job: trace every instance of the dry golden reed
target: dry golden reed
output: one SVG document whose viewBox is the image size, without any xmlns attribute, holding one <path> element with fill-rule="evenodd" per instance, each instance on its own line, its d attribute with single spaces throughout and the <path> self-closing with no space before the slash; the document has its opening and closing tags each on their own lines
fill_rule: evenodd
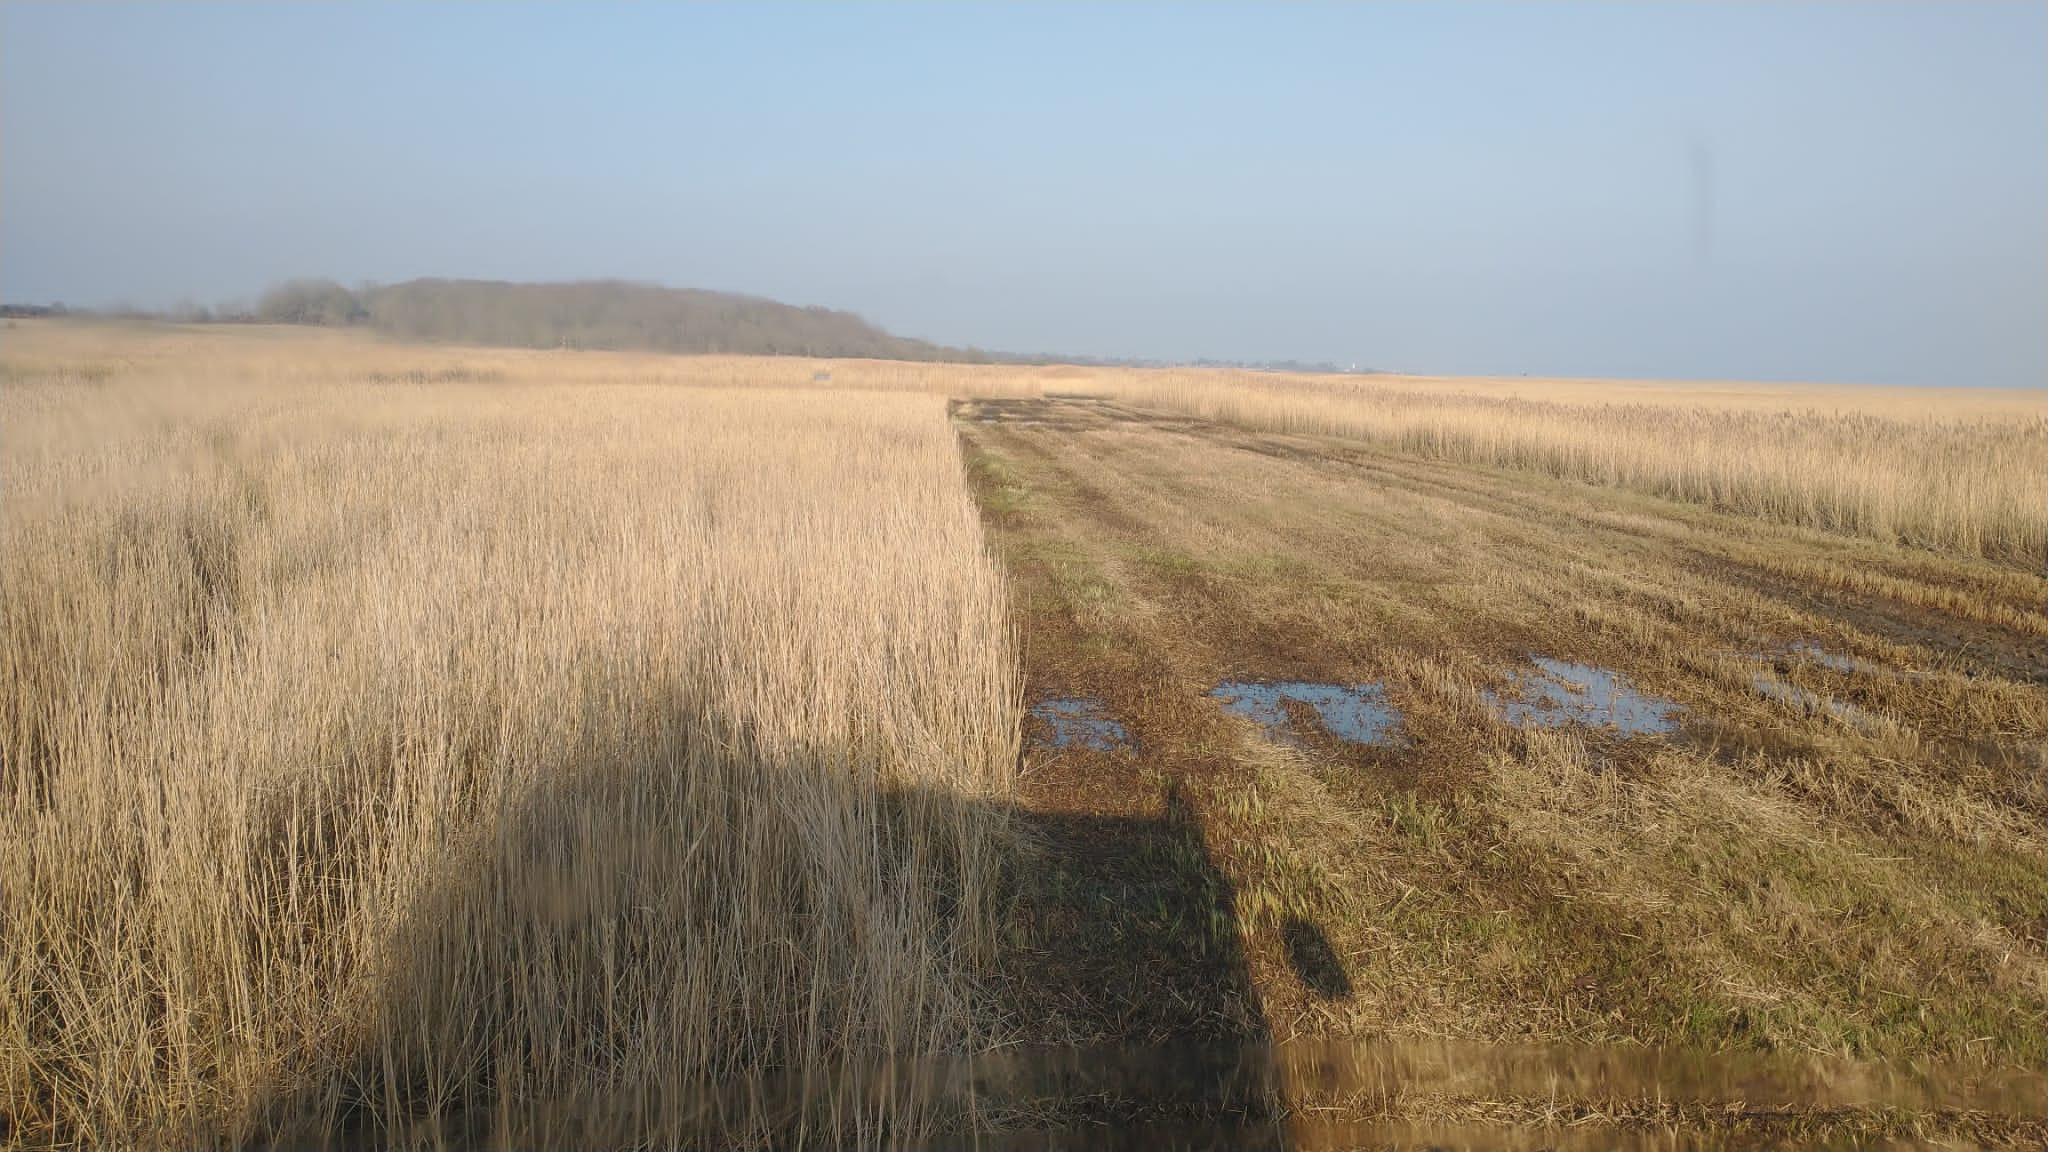
<svg viewBox="0 0 2048 1152">
<path fill-rule="evenodd" d="M 1962 553 L 2038 570 L 2048 566 L 2048 392 L 1609 382 L 1316 377 L 1252 373 L 1152 373 L 1119 374 L 1103 382 L 1102 391 L 1133 403 L 1261 429 L 1355 438 L 1457 463 L 1528 470 L 1595 484 L 1619 486 L 1772 521 Z"/>
<path fill-rule="evenodd" d="M 0 591 L 0 1143 L 262 1143 L 354 1132 L 370 1143 L 732 1142 L 775 1131 L 866 1143 L 922 1122 L 930 1104 L 880 1062 L 961 1048 L 979 1035 L 972 968 L 990 949 L 993 840 L 1018 750 L 1018 684 L 1003 599 L 938 396 L 492 382 L 382 349 L 329 362 L 298 342 L 295 373 L 184 352 L 88 362 L 14 354 L 0 398 L 5 505 Z"/>
<path fill-rule="evenodd" d="M 1018 675 L 1000 575 L 986 554 L 942 397 L 1081 392 L 1263 428 L 1360 439 L 1443 458 L 1621 485 L 1752 515 L 2040 567 L 2048 551 L 2048 405 L 2039 394 L 1406 379 L 392 347 L 338 331 L 16 324 L 0 335 L 0 1144 L 287 1143 L 340 1132 L 374 1144 L 736 1143 L 771 1133 L 875 1144 L 937 1111 L 890 1063 L 973 1046 L 989 1026 L 974 974 L 990 951 L 1002 806 L 1018 751 Z"/>
</svg>

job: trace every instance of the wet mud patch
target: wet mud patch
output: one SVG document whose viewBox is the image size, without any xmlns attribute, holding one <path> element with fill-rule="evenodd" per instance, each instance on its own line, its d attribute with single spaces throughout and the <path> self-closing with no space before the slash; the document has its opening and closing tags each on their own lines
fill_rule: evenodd
<svg viewBox="0 0 2048 1152">
<path fill-rule="evenodd" d="M 1516 727 L 1561 727 L 1573 724 L 1617 730 L 1624 735 L 1667 735 L 1676 730 L 1679 710 L 1674 702 L 1636 691 L 1612 670 L 1543 657 L 1534 657 L 1538 673 L 1518 675 L 1516 698 L 1505 698 L 1485 692 L 1486 701 L 1505 722 Z"/>
<path fill-rule="evenodd" d="M 1227 713 L 1249 719 L 1284 742 L 1298 744 L 1305 735 L 1287 706 L 1291 703 L 1313 712 L 1322 730 L 1347 743 L 1374 746 L 1396 745 L 1402 713 L 1390 703 L 1383 687 L 1377 683 L 1349 686 L 1298 681 L 1268 682 L 1226 680 L 1217 684 L 1209 693 Z"/>
<path fill-rule="evenodd" d="M 1864 734 L 1875 734 L 1882 728 L 1876 718 L 1857 706 L 1762 672 L 1751 675 L 1751 687 L 1760 696 L 1786 706 L 1804 718 L 1831 716 Z"/>
<path fill-rule="evenodd" d="M 951 401 L 950 410 L 955 419 L 964 423 L 1032 428 L 1053 428 L 1065 430 L 1097 430 L 1130 421 L 1135 415 L 1107 402 L 1099 397 L 1050 393 L 1039 397 L 965 399 Z"/>
<path fill-rule="evenodd" d="M 1036 740 L 1041 746 L 1058 749 L 1079 748 L 1095 751 L 1110 751 L 1134 747 L 1124 726 L 1109 713 L 1101 701 L 1090 698 L 1048 698 L 1029 709 L 1027 714 L 1037 722 L 1040 730 Z"/>
<path fill-rule="evenodd" d="M 1740 658 L 1762 666 L 1749 674 L 1748 683 L 1755 694 L 1780 705 L 1806 719 L 1832 718 L 1865 735 L 1880 735 L 1886 726 L 1876 715 L 1829 692 L 1819 691 L 1794 682 L 1788 677 L 1800 667 L 1816 669 L 1842 677 L 1859 677 L 1869 681 L 1913 682 L 1927 679 L 1930 674 L 1886 666 L 1858 656 L 1831 651 L 1812 641 L 1802 641 L 1785 648 L 1737 653 Z"/>
<path fill-rule="evenodd" d="M 1861 672 L 1885 671 L 1870 663 L 1852 656 L 1829 652 L 1816 643 L 1804 642 L 1792 646 L 1792 654 L 1827 669 L 1846 674 Z"/>
<path fill-rule="evenodd" d="M 1937 677 L 1937 673 L 1890 666 L 1864 657 L 1828 651 L 1815 643 L 1805 642 L 1791 646 L 1790 654 L 1820 668 L 1846 675 L 1858 675 L 1874 679 L 1898 682 L 1928 681 Z M 1758 653 L 1759 658 L 1772 659 L 1766 654 Z"/>
</svg>

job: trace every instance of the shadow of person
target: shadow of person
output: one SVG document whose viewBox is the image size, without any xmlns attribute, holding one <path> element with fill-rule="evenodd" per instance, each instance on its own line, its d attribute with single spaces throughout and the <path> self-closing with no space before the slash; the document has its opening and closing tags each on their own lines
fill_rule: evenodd
<svg viewBox="0 0 2048 1152">
<path fill-rule="evenodd" d="M 1005 946 L 994 978 L 1005 1017 L 1022 1021 L 1029 1046 L 1009 1057 L 994 1087 L 1010 1104 L 1051 1127 L 1091 1125 L 1086 1147 L 1114 1147 L 1100 1126 L 1129 1133 L 1138 1146 L 1208 1147 L 1204 1133 L 1230 1132 L 1229 1147 L 1277 1147 L 1277 1094 L 1266 1053 L 1267 1029 L 1242 948 L 1234 891 L 1206 847 L 1199 813 L 1185 788 L 1169 785 L 1155 815 L 1107 815 L 1017 808 L 1009 814 L 1014 860 Z"/>
<path fill-rule="evenodd" d="M 522 766 L 479 754 L 477 777 L 451 782 L 429 828 L 385 835 L 386 861 L 351 843 L 313 861 L 289 838 L 258 850 L 297 856 L 315 872 L 382 868 L 384 906 L 361 914 L 359 960 L 346 985 L 346 1024 L 314 1037 L 252 1105 L 245 1147 L 568 1147 L 877 1145 L 950 1110 L 925 1080 L 931 1058 L 968 1053 L 987 1039 L 978 969 L 991 963 L 1009 805 L 936 788 L 894 788 L 871 748 L 764 744 L 714 708 L 678 694 L 649 707 L 632 729 L 579 734 Z M 279 813 L 280 836 L 305 826 L 383 829 L 391 780 L 403 780 L 392 741 L 365 740 L 357 792 L 331 800 L 317 822 L 296 811 Z"/>
<path fill-rule="evenodd" d="M 845 1142 L 886 1145 L 922 1138 L 930 1120 L 986 1131 L 996 1110 L 1046 1136 L 1084 1123 L 1146 1147 L 1282 1147 L 1266 1027 L 1242 949 L 1233 889 L 1209 854 L 1194 801 L 1172 787 L 1154 811 L 1125 815 L 1035 811 L 1004 801 L 880 784 L 848 749 L 816 748 L 770 757 L 684 701 L 631 746 L 550 765 L 481 811 L 449 821 L 475 830 L 418 859 L 396 928 L 369 953 L 359 1027 L 279 1084 L 252 1146 L 642 1146 L 652 1143 Z M 989 1019 L 1013 1045 L 987 1052 Z"/>
</svg>

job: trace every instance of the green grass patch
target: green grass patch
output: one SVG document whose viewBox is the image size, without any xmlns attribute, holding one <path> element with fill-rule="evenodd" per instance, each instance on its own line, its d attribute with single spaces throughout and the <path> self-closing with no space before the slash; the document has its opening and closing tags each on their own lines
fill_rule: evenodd
<svg viewBox="0 0 2048 1152">
<path fill-rule="evenodd" d="M 963 458 L 972 490 L 983 509 L 992 514 L 1008 516 L 1029 510 L 1035 503 L 1022 474 L 1005 459 L 981 449 L 966 446 L 963 450 Z"/>
</svg>

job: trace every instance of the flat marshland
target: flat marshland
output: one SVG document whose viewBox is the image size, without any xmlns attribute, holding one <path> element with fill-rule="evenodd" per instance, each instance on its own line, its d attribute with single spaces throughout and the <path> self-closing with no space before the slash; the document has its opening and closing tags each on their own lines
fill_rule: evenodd
<svg viewBox="0 0 2048 1152">
<path fill-rule="evenodd" d="M 12 1144 L 580 1144 L 895 1143 L 947 1124 L 1029 1134 L 1078 1120 L 1250 1123 L 1285 1147 L 1371 1145 L 1401 1125 L 1505 1125 L 1595 1138 L 1914 1139 L 2026 1147 L 2048 1140 L 2043 1112 L 1964 1089 L 2048 1071 L 2048 400 L 2043 394 L 1372 378 L 403 347 L 313 329 L 135 328 L 28 321 L 0 333 L 0 1138 Z M 1506 1066 L 1538 1046 L 1623 1063 L 1682 1053 L 1789 1068 L 1783 1099 L 1735 1085 L 1686 1097 L 1669 1079 L 1547 1080 Z M 1218 1052 L 1109 1089 L 1057 1053 Z M 903 1074 L 970 1054 L 1025 1067 L 963 1103 L 944 1078 Z M 1920 1095 L 1859 1097 L 1841 1086 L 1902 1068 L 1939 1069 Z M 1454 1044 L 1456 1076 L 1413 1059 L 1420 1044 Z M 1364 1075 L 1347 1055 L 1402 1051 Z"/>
<path fill-rule="evenodd" d="M 490 1140 L 530 1146 L 743 1139 L 785 1126 L 857 1136 L 890 1130 L 917 1102 L 860 1079 L 867 1053 L 955 1050 L 981 1038 L 970 972 L 990 952 L 991 833 L 970 802 L 1006 793 L 1018 753 L 1018 690 L 1002 579 L 985 550 L 941 397 L 639 387 L 433 367 L 417 375 L 404 351 L 330 364 L 320 343 L 107 335 L 114 361 L 37 360 L 40 332 L 9 330 L 1 412 L 6 490 L 0 859 L 0 1078 L 13 1143 L 306 1143 L 310 1133 L 360 1132 L 370 1144 Z M 778 1080 L 822 1086 L 797 1104 L 728 1090 Z"/>
</svg>

